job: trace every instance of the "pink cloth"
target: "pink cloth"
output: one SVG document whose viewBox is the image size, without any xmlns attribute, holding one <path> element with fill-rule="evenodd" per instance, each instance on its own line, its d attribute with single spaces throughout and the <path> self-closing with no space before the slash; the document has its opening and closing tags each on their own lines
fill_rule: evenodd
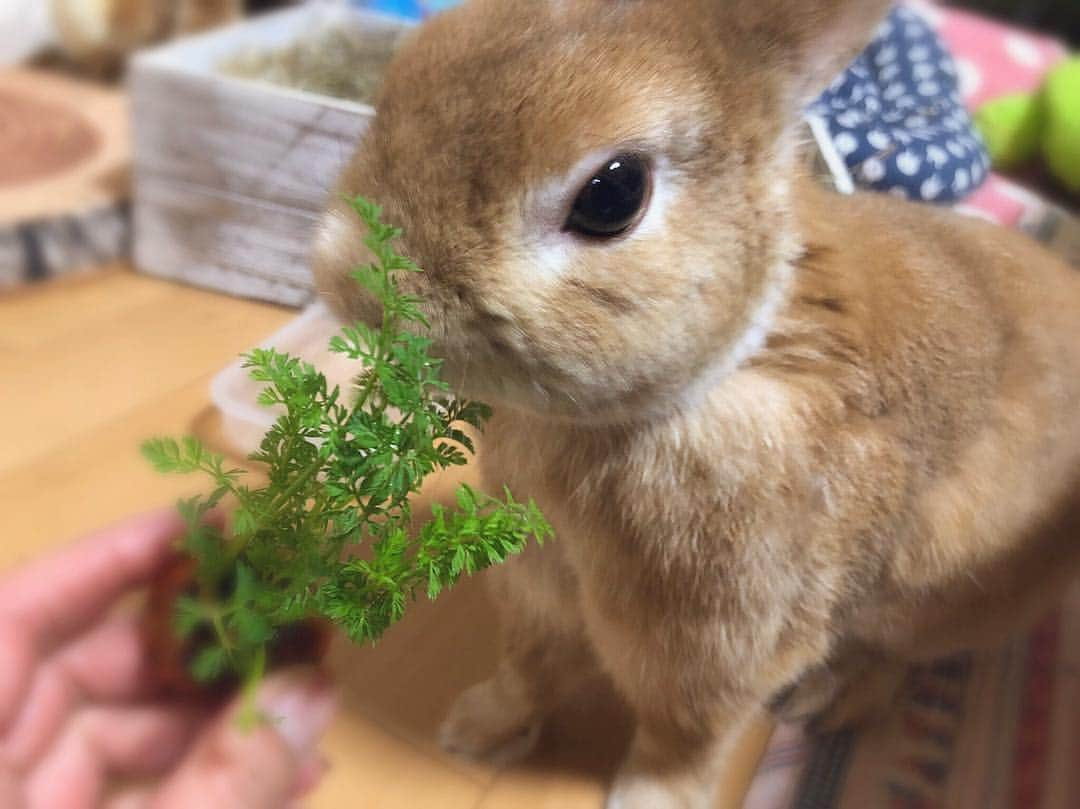
<svg viewBox="0 0 1080 809">
<path fill-rule="evenodd" d="M 958 69 L 962 94 L 969 109 L 974 112 L 986 102 L 1012 93 L 1037 91 L 1051 68 L 1068 55 L 1065 46 L 1052 38 L 1008 26 L 971 13 L 944 7 L 930 0 L 907 0 L 907 5 L 923 15 L 939 33 L 954 56 Z M 995 175 L 958 207 L 962 212 L 983 217 L 1001 225 L 1016 226 L 1041 203 L 1038 198 L 1008 179 Z"/>
<path fill-rule="evenodd" d="M 1054 39 L 1008 26 L 971 13 L 943 7 L 928 0 L 909 0 L 908 5 L 922 14 L 938 31 L 956 59 L 960 75 L 961 91 L 970 109 L 975 110 L 987 101 L 1015 92 L 1031 92 L 1038 89 L 1049 69 L 1067 55 L 1066 47 Z"/>
<path fill-rule="evenodd" d="M 1020 226 L 1029 216 L 1037 216 L 1047 205 L 1042 199 L 1016 182 L 993 173 L 980 188 L 955 208 L 958 212 L 986 219 L 996 224 L 1011 227 Z"/>
</svg>

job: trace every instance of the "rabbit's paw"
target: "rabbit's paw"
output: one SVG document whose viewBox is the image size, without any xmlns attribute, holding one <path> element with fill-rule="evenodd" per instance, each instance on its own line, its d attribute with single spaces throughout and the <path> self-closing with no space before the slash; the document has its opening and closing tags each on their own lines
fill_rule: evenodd
<svg viewBox="0 0 1080 809">
<path fill-rule="evenodd" d="M 439 741 L 444 750 L 461 757 L 504 765 L 523 759 L 533 750 L 539 737 L 542 722 L 530 704 L 501 693 L 496 681 L 490 680 L 472 687 L 460 695 L 450 711 L 439 732 Z"/>
<path fill-rule="evenodd" d="M 888 717 L 894 708 L 905 681 L 907 673 L 906 667 L 900 664 L 882 665 L 868 671 L 858 679 L 853 678 L 840 690 L 826 708 L 811 721 L 811 729 L 818 733 L 833 733 L 844 729 L 864 727 L 879 723 Z"/>
</svg>

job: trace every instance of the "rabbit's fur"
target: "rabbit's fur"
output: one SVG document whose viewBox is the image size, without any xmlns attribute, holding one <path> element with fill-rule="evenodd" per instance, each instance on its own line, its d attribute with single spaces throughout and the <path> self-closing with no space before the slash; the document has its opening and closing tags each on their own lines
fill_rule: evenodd
<svg viewBox="0 0 1080 809">
<path fill-rule="evenodd" d="M 708 807 L 732 732 L 762 706 L 773 702 L 835 722 L 857 720 L 893 695 L 906 663 L 1000 639 L 1049 607 L 1080 564 L 1080 274 L 1020 236 L 943 211 L 876 196 L 837 197 L 796 176 L 794 135 L 800 107 L 863 46 L 888 3 L 850 0 L 476 0 L 423 26 L 389 69 L 375 122 L 341 181 L 341 192 L 371 196 L 405 232 L 402 248 L 428 271 L 409 280 L 424 298 L 447 373 L 462 390 L 498 405 L 481 453 L 487 479 L 539 502 L 559 537 L 489 575 L 505 615 L 505 655 L 494 678 L 464 694 L 443 729 L 447 747 L 477 757 L 524 752 L 545 714 L 594 664 L 606 672 L 638 716 L 637 735 L 608 800 L 619 809 L 696 809 Z M 631 234 L 610 242 L 588 242 L 561 229 L 576 191 L 606 157 L 632 147 L 655 163 L 656 186 L 647 216 Z M 348 274 L 364 256 L 362 227 L 343 203 L 333 202 L 314 253 L 319 284 L 344 316 L 372 320 L 378 312 Z"/>
</svg>

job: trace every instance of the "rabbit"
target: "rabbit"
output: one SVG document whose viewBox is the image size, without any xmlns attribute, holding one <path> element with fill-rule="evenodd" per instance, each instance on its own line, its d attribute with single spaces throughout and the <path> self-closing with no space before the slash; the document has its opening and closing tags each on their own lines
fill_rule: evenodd
<svg viewBox="0 0 1080 809">
<path fill-rule="evenodd" d="M 62 49 L 67 57 L 91 72 L 105 76 L 115 72 L 130 53 L 143 46 L 179 35 L 201 31 L 240 18 L 244 10 L 243 0 L 181 0 L 172 3 L 160 0 L 51 0 L 52 13 Z"/>
<path fill-rule="evenodd" d="M 486 576 L 500 604 L 502 658 L 493 677 L 462 694 L 440 730 L 443 746 L 464 756 L 508 760 L 527 754 L 547 714 L 587 677 L 605 676 L 634 711 L 637 729 L 608 796 L 608 809 L 703 809 L 710 806 L 738 730 L 767 707 L 829 727 L 868 720 L 887 708 L 911 663 L 995 643 L 1043 614 L 1080 569 L 1080 274 L 1024 236 L 942 210 L 878 195 L 839 196 L 804 177 L 798 157 L 801 109 L 869 40 L 889 3 L 855 0 L 472 0 L 413 32 L 387 71 L 373 119 L 324 213 L 312 251 L 316 284 L 340 317 L 376 324 L 380 309 L 350 275 L 367 257 L 364 228 L 341 195 L 367 195 L 404 231 L 399 247 L 427 270 L 401 282 L 423 300 L 434 346 L 455 389 L 496 406 L 479 455 L 486 481 L 538 501 L 558 537 Z"/>
</svg>

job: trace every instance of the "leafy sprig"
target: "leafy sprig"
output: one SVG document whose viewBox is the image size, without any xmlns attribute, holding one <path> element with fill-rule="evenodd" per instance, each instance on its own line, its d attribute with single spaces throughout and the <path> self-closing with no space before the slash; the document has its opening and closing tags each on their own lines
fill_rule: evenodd
<svg viewBox="0 0 1080 809">
<path fill-rule="evenodd" d="M 266 468 L 266 484 L 250 487 L 244 474 L 194 439 L 158 438 L 144 443 L 143 453 L 161 473 L 206 474 L 214 485 L 210 493 L 179 503 L 187 528 L 183 549 L 197 562 L 197 591 L 178 600 L 173 626 L 181 640 L 201 639 L 190 669 L 196 679 L 209 682 L 231 672 L 250 682 L 263 674 L 271 646 L 282 627 L 313 617 L 328 618 L 356 642 L 374 642 L 405 613 L 408 604 L 422 593 L 433 599 L 462 577 L 499 563 L 522 551 L 531 536 L 542 542 L 552 531 L 533 502 L 517 502 L 508 490 L 498 499 L 461 484 L 456 493 L 456 509 L 433 506 L 430 520 L 416 528 L 409 500 L 430 474 L 466 463 L 474 448 L 465 426 L 481 429 L 492 413 L 485 404 L 455 399 L 439 376 L 441 362 L 430 355 L 431 340 L 409 329 L 428 326 L 418 298 L 401 290 L 400 278 L 422 270 L 392 248 L 401 231 L 381 222 L 382 209 L 361 197 L 350 202 L 369 230 L 365 243 L 376 260 L 355 270 L 354 278 L 382 304 L 382 324 L 377 329 L 360 322 L 346 327 L 330 341 L 329 349 L 363 365 L 350 398 L 310 364 L 273 349 L 256 349 L 243 357 L 252 378 L 264 385 L 257 401 L 284 409 L 251 458 Z M 206 514 L 227 500 L 235 507 L 228 532 L 205 522 Z"/>
</svg>

